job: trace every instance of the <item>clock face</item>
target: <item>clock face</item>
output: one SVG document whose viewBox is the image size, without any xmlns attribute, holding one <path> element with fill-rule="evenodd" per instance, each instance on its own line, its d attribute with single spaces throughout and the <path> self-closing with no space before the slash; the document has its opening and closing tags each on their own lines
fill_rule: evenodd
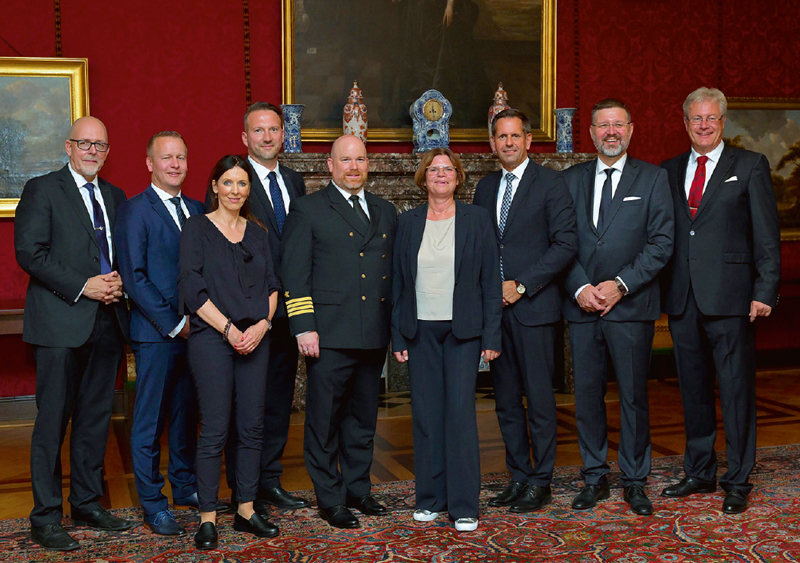
<svg viewBox="0 0 800 563">
<path fill-rule="evenodd" d="M 423 113 L 426 118 L 431 121 L 436 121 L 440 120 L 443 116 L 443 107 L 442 103 L 438 100 L 434 99 L 429 99 L 423 106 Z"/>
</svg>

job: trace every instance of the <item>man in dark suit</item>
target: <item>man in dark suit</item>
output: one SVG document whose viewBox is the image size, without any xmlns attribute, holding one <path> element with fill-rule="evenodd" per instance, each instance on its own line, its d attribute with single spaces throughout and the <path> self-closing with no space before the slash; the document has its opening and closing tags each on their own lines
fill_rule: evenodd
<svg viewBox="0 0 800 563">
<path fill-rule="evenodd" d="M 126 198 L 123 191 L 96 176 L 108 156 L 109 145 L 105 125 L 93 116 L 76 119 L 65 145 L 69 163 L 63 169 L 29 180 L 23 191 L 15 217 L 15 250 L 18 263 L 30 276 L 25 305 L 23 340 L 33 345 L 37 369 L 36 399 L 38 412 L 31 439 L 31 470 L 34 507 L 30 515 L 32 538 L 43 547 L 56 550 L 78 550 L 79 544 L 59 525 L 62 517 L 62 471 L 60 450 L 71 417 L 70 458 L 70 501 L 73 523 L 110 531 L 130 529 L 135 523 L 112 516 L 98 502 L 105 492 L 102 470 L 118 367 L 122 358 L 122 344 L 128 333 L 128 313 L 121 299 L 123 290 L 111 237 L 114 230 L 117 208 Z"/>
<path fill-rule="evenodd" d="M 132 461 L 137 492 L 144 511 L 144 523 L 157 534 L 183 536 L 186 532 L 169 511 L 167 498 L 161 491 L 165 481 L 160 472 L 161 438 L 167 417 L 169 420 L 169 478 L 175 505 L 197 505 L 195 465 L 197 422 L 196 398 L 186 358 L 186 340 L 189 330 L 188 318 L 178 312 L 177 288 L 179 241 L 183 224 L 189 216 L 203 213 L 202 203 L 182 195 L 181 188 L 187 173 L 187 148 L 180 134 L 171 130 L 155 134 L 148 142 L 146 164 L 151 174 L 151 185 L 143 192 L 119 206 L 115 239 L 121 276 L 132 303 L 131 322 L 131 343 L 136 359 L 136 395 L 131 432 Z"/>
<path fill-rule="evenodd" d="M 554 278 L 570 263 L 577 251 L 574 206 L 561 175 L 530 160 L 527 155 L 532 140 L 530 120 L 518 110 L 508 109 L 497 114 L 493 120 L 491 144 L 503 168 L 483 178 L 476 187 L 474 203 L 489 210 L 495 227 L 500 251 L 503 303 L 501 355 L 491 364 L 496 400 L 496 411 L 506 450 L 506 463 L 511 475 L 511 482 L 503 492 L 488 501 L 491 506 L 510 506 L 511 512 L 524 513 L 540 509 L 551 500 L 551 483 L 556 451 L 556 411 L 553 390 L 555 323 L 561 318 L 559 288 Z M 527 414 L 523 401 L 523 392 L 527 399 Z"/>
<path fill-rule="evenodd" d="M 664 312 L 668 313 L 685 416 L 686 445 L 684 461 L 685 477 L 678 483 L 664 489 L 663 496 L 679 497 L 716 491 L 716 419 L 714 377 L 716 371 L 726 439 L 728 469 L 719 481 L 726 494 L 722 507 L 725 513 L 738 513 L 747 509 L 747 497 L 753 485 L 747 480 L 755 462 L 756 428 L 755 385 L 755 344 L 753 323 L 758 316 L 768 316 L 777 303 L 780 271 L 780 232 L 769 164 L 764 155 L 731 147 L 722 142 L 727 100 L 718 89 L 700 88 L 688 96 L 683 106 L 685 126 L 692 144 L 692 150 L 663 163 L 668 175 L 676 221 L 675 253 L 663 275 L 665 289 Z"/>
<path fill-rule="evenodd" d="M 325 189 L 293 201 L 285 227 L 282 251 L 282 279 L 291 331 L 297 336 L 299 352 L 306 357 L 308 376 L 304 446 L 306 466 L 314 485 L 321 516 L 334 527 L 355 528 L 361 524 L 348 508 L 357 508 L 362 514 L 383 515 L 387 510 L 370 495 L 370 474 L 379 395 L 380 379 L 390 335 L 393 242 L 396 224 L 396 212 L 392 204 L 364 190 L 369 169 L 365 145 L 354 136 L 342 136 L 334 142 L 328 164 L 333 179 Z"/>
<path fill-rule="evenodd" d="M 588 509 L 609 496 L 607 453 L 608 445 L 605 395 L 607 384 L 607 353 L 612 359 L 620 397 L 622 421 L 619 459 L 625 500 L 636 514 L 651 515 L 653 507 L 644 490 L 651 462 L 647 381 L 655 322 L 660 316 L 660 296 L 657 276 L 672 254 L 674 222 L 666 175 L 656 166 L 632 158 L 626 154 L 634 127 L 627 107 L 620 100 L 606 99 L 593 106 L 590 133 L 599 154 L 597 160 L 573 166 L 563 174 L 576 207 L 579 250 L 565 277 L 564 316 L 569 322 L 575 389 L 575 406 L 579 444 L 584 464 L 581 473 L 586 485 L 572 503 L 573 509 Z"/>
</svg>

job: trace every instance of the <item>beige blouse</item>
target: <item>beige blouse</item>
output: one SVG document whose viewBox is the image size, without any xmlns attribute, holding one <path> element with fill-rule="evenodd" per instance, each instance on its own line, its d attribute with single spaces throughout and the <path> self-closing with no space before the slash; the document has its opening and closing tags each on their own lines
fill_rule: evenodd
<svg viewBox="0 0 800 563">
<path fill-rule="evenodd" d="M 455 252 L 455 216 L 448 219 L 436 221 L 427 220 L 418 255 L 418 264 L 416 280 L 416 294 L 417 316 L 418 320 L 441 321 L 452 320 L 453 307 Z"/>
</svg>

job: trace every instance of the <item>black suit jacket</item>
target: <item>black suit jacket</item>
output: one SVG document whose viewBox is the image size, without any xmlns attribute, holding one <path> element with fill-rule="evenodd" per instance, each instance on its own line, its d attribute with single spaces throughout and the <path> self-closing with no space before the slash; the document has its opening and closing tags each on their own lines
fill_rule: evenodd
<svg viewBox="0 0 800 563">
<path fill-rule="evenodd" d="M 675 213 L 676 227 L 674 256 L 662 274 L 665 289 L 664 312 L 675 316 L 684 311 L 690 284 L 700 311 L 706 315 L 748 315 L 752 299 L 774 307 L 777 301 L 780 272 L 780 232 L 776 204 L 768 161 L 764 155 L 726 145 L 707 185 L 695 217 L 691 218 L 685 190 L 685 178 L 690 152 L 685 153 L 661 164 L 667 171 Z"/>
<path fill-rule="evenodd" d="M 593 222 L 592 214 L 597 160 L 575 165 L 563 174 L 576 206 L 579 247 L 578 255 L 566 272 L 563 310 L 565 318 L 571 322 L 591 322 L 599 319 L 599 313 L 589 313 L 580 308 L 574 298 L 576 291 L 585 284 L 596 285 L 603 281 L 621 278 L 630 292 L 621 299 L 603 319 L 611 321 L 654 321 L 660 317 L 660 296 L 657 276 L 672 255 L 674 222 L 666 175 L 659 167 L 628 156 L 602 232 L 598 232 Z"/>
<path fill-rule="evenodd" d="M 15 250 L 18 263 L 30 276 L 25 305 L 23 340 L 34 345 L 53 347 L 78 347 L 84 344 L 91 334 L 100 302 L 82 296 L 75 301 L 89 278 L 100 274 L 100 251 L 94 233 L 94 228 L 79 190 L 67 166 L 59 170 L 30 180 L 26 184 L 17 207 L 15 222 Z M 97 183 L 109 218 L 109 228 L 114 232 L 117 206 L 127 199 L 123 191 L 100 178 Z M 123 301 L 109 306 L 114 309 L 123 335 L 128 338 L 128 313 Z M 112 268 L 117 269 L 116 254 L 114 250 Z"/>
<path fill-rule="evenodd" d="M 370 226 L 366 227 L 350 204 L 330 182 L 325 189 L 292 201 L 283 232 L 281 277 L 291 330 L 294 335 L 309 331 L 318 331 L 321 348 L 373 349 L 385 347 L 389 344 L 392 276 L 392 256 L 397 214 L 392 204 L 368 192 L 365 197 L 369 208 Z"/>
<path fill-rule="evenodd" d="M 456 200 L 455 223 L 455 284 L 453 298 L 452 332 L 457 338 L 464 339 L 482 337 L 482 349 L 500 350 L 500 327 L 502 312 L 502 293 L 499 272 L 499 256 L 491 221 L 485 209 Z M 397 351 L 407 350 L 406 338 L 414 339 L 417 327 L 416 280 L 419 252 L 426 224 L 428 207 L 427 203 L 400 215 L 394 251 L 393 309 L 392 314 L 392 350 Z"/>
<path fill-rule="evenodd" d="M 577 253 L 577 238 L 575 228 L 575 210 L 572 200 L 560 173 L 537 164 L 530 160 L 514 196 L 507 219 L 505 233 L 501 236 L 498 229 L 496 207 L 501 179 L 505 173 L 502 169 L 486 176 L 477 184 L 473 203 L 487 209 L 494 226 L 506 280 L 516 280 L 526 286 L 526 293 L 512 306 L 515 317 L 522 325 L 531 326 L 551 323 L 561 319 L 561 297 L 556 277 L 570 262 Z"/>
<path fill-rule="evenodd" d="M 254 176 L 251 188 L 250 203 L 251 211 L 254 216 L 267 226 L 268 236 L 273 262 L 274 269 L 277 275 L 281 268 L 280 251 L 283 235 L 279 233 L 273 207 L 266 193 L 269 188 L 264 186 L 258 177 Z M 302 176 L 297 172 L 282 165 L 278 167 L 289 195 L 290 202 L 306 194 L 306 187 Z M 285 299 L 280 293 L 276 311 L 273 318 L 286 317 Z M 212 202 L 207 193 L 206 204 L 206 209 L 210 211 Z"/>
</svg>

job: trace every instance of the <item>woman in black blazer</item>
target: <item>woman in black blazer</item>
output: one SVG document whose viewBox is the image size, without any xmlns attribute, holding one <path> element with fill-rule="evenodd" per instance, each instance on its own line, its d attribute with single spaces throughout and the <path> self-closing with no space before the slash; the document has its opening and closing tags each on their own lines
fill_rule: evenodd
<svg viewBox="0 0 800 563">
<path fill-rule="evenodd" d="M 477 529 L 480 482 L 479 450 L 475 403 L 475 388 L 480 355 L 488 362 L 499 356 L 502 297 L 498 249 L 489 214 L 485 209 L 455 200 L 454 194 L 464 184 L 465 176 L 458 156 L 447 148 L 436 148 L 424 155 L 415 175 L 415 183 L 428 194 L 428 202 L 401 215 L 395 240 L 393 289 L 392 348 L 397 361 L 409 363 L 411 389 L 416 485 L 415 521 L 431 521 L 447 510 L 458 531 L 471 531 Z"/>
</svg>

